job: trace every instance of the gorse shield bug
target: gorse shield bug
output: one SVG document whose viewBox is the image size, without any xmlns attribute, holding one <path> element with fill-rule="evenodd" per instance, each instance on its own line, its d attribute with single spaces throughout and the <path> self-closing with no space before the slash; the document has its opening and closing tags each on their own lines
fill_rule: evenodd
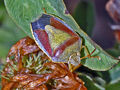
<svg viewBox="0 0 120 90">
<path fill-rule="evenodd" d="M 54 62 L 60 62 L 67 63 L 69 66 L 70 71 L 72 71 L 79 67 L 82 59 L 87 58 L 85 57 L 94 58 L 91 55 L 95 50 L 95 48 L 91 53 L 84 57 L 80 58 L 80 52 L 82 48 L 85 48 L 88 54 L 88 51 L 85 46 L 82 45 L 82 38 L 71 28 L 63 21 L 60 19 L 51 15 L 46 14 L 42 14 L 42 16 L 38 19 L 31 23 L 31 28 L 32 34 L 34 38 L 35 41 L 41 50 Z M 95 59 L 96 57 L 99 58 L 98 56 L 94 56 Z"/>
</svg>

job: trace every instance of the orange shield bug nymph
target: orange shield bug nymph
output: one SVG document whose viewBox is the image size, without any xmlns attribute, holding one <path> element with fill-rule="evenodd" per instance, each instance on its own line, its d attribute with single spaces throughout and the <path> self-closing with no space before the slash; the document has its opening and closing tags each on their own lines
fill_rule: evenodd
<svg viewBox="0 0 120 90">
<path fill-rule="evenodd" d="M 80 58 L 80 52 L 82 48 L 85 48 L 87 51 L 86 47 L 82 45 L 82 38 L 74 31 L 63 21 L 60 19 L 51 15 L 43 14 L 42 15 L 39 19 L 31 23 L 31 28 L 32 34 L 34 38 L 35 41 L 41 50 L 54 62 L 59 62 L 68 63 L 70 71 L 72 71 L 79 67 L 81 62 L 81 59 L 88 57 L 91 57 L 91 55 L 95 50 L 94 48 L 93 52 L 84 57 Z M 98 57 L 97 55 L 96 57 Z"/>
</svg>

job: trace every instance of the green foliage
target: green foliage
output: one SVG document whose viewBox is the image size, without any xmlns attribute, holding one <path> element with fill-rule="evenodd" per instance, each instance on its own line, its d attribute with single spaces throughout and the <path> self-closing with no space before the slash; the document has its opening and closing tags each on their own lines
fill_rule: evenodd
<svg viewBox="0 0 120 90">
<path fill-rule="evenodd" d="M 66 9 L 62 0 L 37 0 L 35 1 L 31 0 L 27 0 L 23 2 L 24 1 L 18 0 L 5 0 L 5 4 L 8 12 L 9 14 L 19 27 L 23 30 L 30 36 L 31 36 L 30 26 L 30 22 L 34 21 L 36 18 L 40 17 L 42 13 L 44 13 L 43 7 L 44 8 L 45 8 L 48 14 L 51 14 L 60 17 L 64 21 L 74 30 L 78 33 L 80 34 L 80 35 L 83 39 L 83 43 L 86 47 L 87 46 L 88 49 L 91 53 L 96 47 L 96 50 L 93 56 L 98 56 L 102 59 L 100 60 L 97 59 L 99 58 L 86 59 L 86 61 L 84 60 L 82 60 L 82 64 L 87 67 L 93 70 L 95 70 L 104 71 L 109 69 L 119 62 L 113 58 L 113 57 L 109 55 L 105 52 L 89 38 L 87 34 L 82 31 L 71 16 L 70 14 L 65 14 L 65 11 Z"/>
<path fill-rule="evenodd" d="M 25 36 L 25 33 L 24 35 L 23 31 L 20 30 L 11 19 L 8 15 L 5 9 L 4 5 L 0 5 L 0 57 L 2 60 L 6 60 L 5 59 L 11 46 L 15 43 L 21 38 Z"/>
<path fill-rule="evenodd" d="M 89 76 L 85 74 L 78 73 L 79 77 L 85 82 L 85 86 L 86 86 L 88 90 L 104 90 L 104 87 L 101 86 L 97 83 L 96 83 L 94 79 L 93 79 Z M 102 81 L 102 83 L 103 83 L 103 82 Z"/>
<path fill-rule="evenodd" d="M 106 90 L 120 90 L 120 80 L 116 81 L 118 82 L 113 82 L 109 84 L 106 86 Z"/>
<path fill-rule="evenodd" d="M 120 63 L 113 68 L 114 69 L 109 70 L 111 80 L 113 81 L 116 80 L 120 80 Z"/>
<path fill-rule="evenodd" d="M 92 35 L 92 32 L 94 24 L 94 17 L 95 19 L 94 11 L 94 7 L 92 2 L 90 1 L 85 1 L 83 0 L 82 2 L 81 0 L 76 8 L 74 14 L 73 12 L 73 16 L 74 18 L 81 28 L 82 29 L 90 36 Z"/>
</svg>

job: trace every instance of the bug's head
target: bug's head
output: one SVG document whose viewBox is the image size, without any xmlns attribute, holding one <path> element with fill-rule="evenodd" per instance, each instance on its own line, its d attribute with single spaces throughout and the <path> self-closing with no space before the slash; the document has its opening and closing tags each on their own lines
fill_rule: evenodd
<svg viewBox="0 0 120 90">
<path fill-rule="evenodd" d="M 70 63 L 75 66 L 77 66 L 81 63 L 80 54 L 78 51 L 77 53 L 73 53 L 69 58 L 69 63 Z"/>
</svg>

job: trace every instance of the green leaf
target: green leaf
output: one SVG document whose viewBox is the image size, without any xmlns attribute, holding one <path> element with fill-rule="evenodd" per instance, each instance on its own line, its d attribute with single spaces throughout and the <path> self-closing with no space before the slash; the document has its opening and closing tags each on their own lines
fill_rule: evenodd
<svg viewBox="0 0 120 90">
<path fill-rule="evenodd" d="M 120 62 L 117 66 L 116 64 L 116 67 L 112 68 L 114 69 L 109 70 L 110 76 L 112 81 L 118 80 L 119 79 L 120 81 Z"/>
<path fill-rule="evenodd" d="M 83 1 L 85 0 L 81 1 L 80 2 L 76 8 L 74 14 L 73 12 L 73 16 L 76 21 L 81 28 L 82 29 L 90 36 L 91 36 L 94 24 L 94 16 L 95 18 L 94 13 L 94 6 L 92 2 L 88 0 L 89 1 Z"/>
<path fill-rule="evenodd" d="M 81 79 L 85 82 L 85 86 L 86 86 L 88 90 L 105 90 L 103 89 L 105 88 L 100 85 L 96 83 L 95 82 L 91 77 L 85 74 L 79 73 L 78 74 L 78 75 L 80 78 Z M 101 81 L 101 83 L 104 83 L 104 81 Z"/>
<path fill-rule="evenodd" d="M 108 71 L 111 79 L 111 82 L 115 81 L 120 80 L 120 63 L 115 66 L 115 67 Z M 120 50 L 115 48 L 111 48 L 113 49 L 108 49 L 107 52 L 116 57 L 119 57 L 120 55 Z"/>
<path fill-rule="evenodd" d="M 4 65 L 2 64 L 0 64 L 0 74 L 3 69 Z M 0 83 L 1 81 L 1 74 L 0 76 Z M 0 90 L 1 90 L 1 82 L 0 84 Z"/>
<path fill-rule="evenodd" d="M 0 58 L 2 61 L 0 62 L 4 62 L 9 50 L 13 44 L 17 42 L 19 39 L 24 37 L 25 35 L 26 34 L 22 32 L 24 31 L 19 30 L 17 26 L 16 28 L 16 26 L 11 19 L 7 14 L 6 10 L 4 9 L 6 8 L 0 8 L 0 12 L 1 12 L 0 15 L 0 20 L 1 20 L 0 23 L 1 24 L 0 29 Z M 2 13 L 1 11 L 2 10 Z M 1 19 L 2 18 L 2 21 Z"/>
<path fill-rule="evenodd" d="M 119 90 L 120 88 L 120 78 L 110 82 L 109 84 L 105 84 L 107 83 L 101 78 L 100 77 L 94 78 L 82 73 L 78 73 L 78 75 L 80 78 L 81 79 L 85 82 L 85 86 L 86 86 L 88 90 Z"/>
<path fill-rule="evenodd" d="M 102 59 L 100 60 L 97 59 L 99 58 L 91 58 L 84 60 L 82 60 L 82 64 L 87 67 L 93 70 L 103 71 L 107 70 L 111 68 L 120 61 L 117 60 L 113 57 L 109 55 L 104 51 L 89 38 L 87 34 L 83 32 L 75 21 L 70 14 L 66 14 L 66 8 L 62 0 L 5 0 L 5 4 L 8 12 L 9 14 L 19 27 L 23 30 L 30 36 L 32 37 L 30 29 L 30 22 L 34 21 L 36 18 L 40 17 L 43 12 L 44 14 L 43 8 L 45 8 L 48 14 L 51 14 L 59 17 L 65 21 L 70 27 L 78 33 L 80 34 L 80 36 L 83 40 L 83 44 L 88 48 L 89 52 L 92 52 L 96 47 L 96 51 L 91 55 L 94 56 L 98 56 Z"/>
<path fill-rule="evenodd" d="M 11 48 L 11 46 L 19 40 L 20 38 L 22 38 L 24 35 L 22 32 L 19 32 L 21 30 L 15 29 L 15 27 L 13 27 L 14 29 L 11 30 L 9 30 L 10 28 L 9 26 L 8 29 L 2 27 L 2 28 L 0 28 L 0 58 L 2 58 L 2 60 L 4 60 L 5 61 L 5 59 L 8 53 L 9 49 Z M 12 27 L 12 26 L 11 26 Z"/>
<path fill-rule="evenodd" d="M 120 90 L 120 79 L 116 81 L 114 81 L 112 82 L 107 85 L 106 86 L 106 90 Z"/>
</svg>

